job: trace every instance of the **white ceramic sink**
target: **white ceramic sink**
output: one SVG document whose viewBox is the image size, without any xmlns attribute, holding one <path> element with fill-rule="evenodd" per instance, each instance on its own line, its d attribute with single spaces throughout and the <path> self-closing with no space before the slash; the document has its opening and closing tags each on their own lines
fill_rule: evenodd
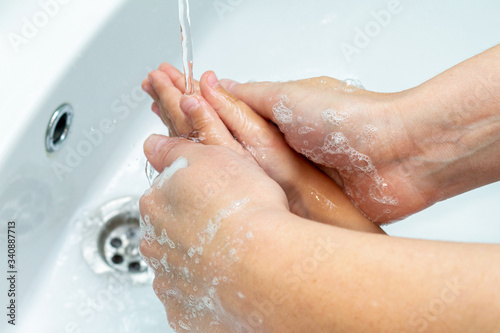
<svg viewBox="0 0 500 333">
<path fill-rule="evenodd" d="M 168 133 L 149 109 L 151 101 L 139 90 L 141 81 L 151 69 L 166 60 L 179 67 L 181 58 L 177 2 L 173 0 L 134 1 L 128 0 L 69 2 L 60 6 L 59 10 L 38 33 L 15 51 L 8 37 L 11 32 L 20 34 L 26 17 L 30 19 L 42 10 L 38 2 L 31 0 L 20 4 L 13 1 L 0 4 L 1 41 L 0 86 L 2 93 L 0 106 L 0 263 L 6 262 L 7 221 L 16 221 L 17 251 L 17 326 L 8 325 L 2 310 L 0 332 L 169 332 L 163 308 L 148 284 L 131 285 L 111 273 L 96 274 L 83 258 L 81 246 L 89 220 L 96 208 L 113 199 L 128 196 L 139 197 L 148 186 L 144 171 L 143 142 L 150 133 Z M 448 68 L 500 42 L 500 2 L 491 0 L 469 1 L 442 0 L 360 1 L 317 0 L 311 1 L 219 0 L 215 1 L 198 0 L 191 3 L 196 76 L 211 68 L 220 76 L 240 80 L 289 80 L 321 75 L 360 79 L 367 89 L 379 91 L 399 91 L 421 83 Z M 453 241 L 500 242 L 500 184 L 494 184 L 442 203 L 386 229 L 392 235 Z M 72 104 L 75 113 L 69 137 L 59 152 L 47 154 L 44 144 L 46 126 L 54 110 L 63 103 Z M 5 310 L 7 283 L 0 278 L 1 309 Z M 369 30 L 369 39 L 360 44 L 358 29 Z M 391 12 L 391 17 L 380 17 L 380 10 Z"/>
</svg>

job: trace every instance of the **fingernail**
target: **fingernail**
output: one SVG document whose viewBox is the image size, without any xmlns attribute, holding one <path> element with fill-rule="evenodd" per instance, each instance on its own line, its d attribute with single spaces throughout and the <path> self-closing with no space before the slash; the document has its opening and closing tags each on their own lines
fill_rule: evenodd
<svg viewBox="0 0 500 333">
<path fill-rule="evenodd" d="M 158 116 L 160 116 L 160 109 L 159 105 L 155 102 L 153 102 L 152 107 L 152 111 Z"/>
<path fill-rule="evenodd" d="M 184 97 L 181 102 L 180 106 L 182 111 L 186 114 L 191 113 L 189 112 L 199 106 L 199 102 L 197 98 L 193 96 L 188 96 L 190 97 Z"/>
<path fill-rule="evenodd" d="M 151 73 L 148 75 L 148 80 L 153 88 L 154 90 L 154 81 L 152 76 Z"/>
<path fill-rule="evenodd" d="M 163 147 L 168 143 L 168 138 L 164 136 L 155 134 L 153 134 L 147 138 L 144 144 L 144 150 L 147 156 L 155 156 L 161 149 Z"/>
<path fill-rule="evenodd" d="M 212 86 L 212 88 L 216 86 L 218 82 L 218 79 L 216 75 L 213 72 L 209 74 L 207 78 L 207 83 L 208 83 L 211 88 Z"/>
<path fill-rule="evenodd" d="M 241 84 L 233 80 L 229 79 L 222 79 L 220 80 L 219 81 L 219 85 L 221 86 L 228 91 L 231 91 L 231 89 Z"/>
</svg>

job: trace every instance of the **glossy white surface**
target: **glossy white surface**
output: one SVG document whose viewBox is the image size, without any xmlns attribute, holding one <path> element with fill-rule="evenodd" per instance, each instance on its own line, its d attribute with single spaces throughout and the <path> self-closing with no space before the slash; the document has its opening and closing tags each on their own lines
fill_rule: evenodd
<svg viewBox="0 0 500 333">
<path fill-rule="evenodd" d="M 131 0 L 95 1 L 71 1 L 33 38 L 16 53 L 7 38 L 1 38 L 0 88 L 3 93 L 0 103 L 0 240 L 4 249 L 6 222 L 13 219 L 17 222 L 19 259 L 19 327 L 8 327 L 7 332 L 122 332 L 168 332 L 163 309 L 149 286 L 124 287 L 105 277 L 95 275 L 87 266 L 80 253 L 81 227 L 89 213 L 110 199 L 131 195 L 140 196 L 147 187 L 141 143 L 151 132 L 166 133 L 165 128 L 149 110 L 150 101 L 138 89 L 143 78 L 163 60 L 180 67 L 181 61 L 177 2 L 157 0 L 142 2 Z M 213 1 L 192 1 L 192 29 L 194 41 L 195 74 L 198 78 L 205 70 L 214 69 L 219 76 L 242 80 L 284 80 L 326 75 L 338 78 L 358 78 L 368 90 L 399 91 L 421 83 L 448 68 L 500 42 L 500 2 L 489 0 L 473 1 L 400 0 L 397 13 L 349 63 L 339 47 L 342 42 L 353 44 L 356 27 L 364 28 L 374 20 L 371 12 L 387 9 L 391 1 L 290 0 L 286 1 L 218 1 L 228 5 L 225 12 L 218 12 Z M 437 205 L 402 222 L 386 228 L 389 233 L 399 236 L 474 242 L 500 242 L 500 184 L 494 184 Z M 74 124 L 67 143 L 60 152 L 48 156 L 44 148 L 45 127 L 54 109 L 66 101 L 75 107 Z M 25 16 L 29 17 L 41 10 L 38 3 L 31 0 L 21 3 L 10 1 L 0 4 L 1 35 L 5 37 L 11 32 L 19 33 Z M 85 142 L 92 142 L 87 157 L 79 154 Z M 1 278 L 0 293 L 7 289 Z M 61 173 L 60 163 L 67 166 Z"/>
</svg>

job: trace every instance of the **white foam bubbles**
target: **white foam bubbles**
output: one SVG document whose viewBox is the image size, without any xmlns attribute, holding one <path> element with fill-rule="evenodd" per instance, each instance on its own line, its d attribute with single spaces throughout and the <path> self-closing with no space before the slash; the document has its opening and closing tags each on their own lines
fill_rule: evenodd
<svg viewBox="0 0 500 333">
<path fill-rule="evenodd" d="M 376 135 L 378 130 L 374 125 L 368 124 L 369 125 L 365 125 L 363 129 L 363 133 L 364 137 L 367 142 L 367 143 L 371 145 L 375 143 Z"/>
<path fill-rule="evenodd" d="M 369 188 L 369 194 L 371 199 L 377 202 L 388 205 L 395 206 L 400 204 L 394 190 L 388 181 L 379 176 L 378 172 L 370 157 L 357 151 L 349 145 L 349 140 L 340 132 L 333 132 L 326 136 L 320 152 L 316 150 L 303 150 L 303 153 L 314 162 L 326 165 L 326 157 L 331 161 L 333 155 L 347 156 L 350 162 L 350 166 L 338 168 L 340 174 L 345 177 L 354 172 L 358 175 L 364 175 L 369 177 L 372 183 Z M 356 194 L 346 186 L 346 193 L 352 197 Z M 355 192 L 360 193 L 357 189 Z"/>
<path fill-rule="evenodd" d="M 354 167 L 361 171 L 365 173 L 370 173 L 376 170 L 370 158 L 366 155 L 359 153 L 354 153 L 349 155 L 350 162 L 351 162 Z"/>
<path fill-rule="evenodd" d="M 160 175 L 158 178 L 158 184 L 156 185 L 157 189 L 161 188 L 165 182 L 167 180 L 173 176 L 178 170 L 185 168 L 187 168 L 188 164 L 188 163 L 187 159 L 183 157 L 180 157 L 174 161 L 171 165 L 171 166 L 166 168 Z"/>
<path fill-rule="evenodd" d="M 238 261 L 239 258 L 238 258 L 236 249 L 232 248 L 229 251 L 229 258 L 234 261 Z"/>
<path fill-rule="evenodd" d="M 399 202 L 398 198 L 394 194 L 394 190 L 392 187 L 392 185 L 383 179 L 371 186 L 369 192 L 372 199 L 378 202 L 386 205 L 397 206 Z"/>
<path fill-rule="evenodd" d="M 364 87 L 360 81 L 356 79 L 349 79 L 351 78 L 343 80 L 339 84 L 339 88 L 344 91 L 347 92 L 354 92 L 361 89 L 364 89 Z"/>
<path fill-rule="evenodd" d="M 189 248 L 188 253 L 187 253 L 190 258 L 193 258 L 194 254 L 195 256 L 196 250 L 194 247 L 190 247 L 192 248 Z"/>
<path fill-rule="evenodd" d="M 166 273 L 167 271 L 167 273 L 171 271 L 170 267 L 167 261 L 167 255 L 166 252 L 160 261 L 160 262 L 163 266 Z"/>
<path fill-rule="evenodd" d="M 204 296 L 202 299 L 203 302 L 206 307 L 211 310 L 214 310 L 215 308 L 212 298 L 211 298 L 208 296 Z"/>
<path fill-rule="evenodd" d="M 163 244 L 168 243 L 169 247 L 173 249 L 175 249 L 175 244 L 169 237 L 166 230 L 164 229 L 163 229 L 161 234 L 162 235 L 157 238 L 156 238 L 158 242 L 161 245 L 165 245 Z"/>
<path fill-rule="evenodd" d="M 219 211 L 213 218 L 209 219 L 206 229 L 199 234 L 198 235 L 199 239 L 202 244 L 210 244 L 221 226 L 221 221 L 227 218 L 245 206 L 249 201 L 247 198 L 241 200 L 235 201 L 228 207 Z"/>
<path fill-rule="evenodd" d="M 150 219 L 148 215 L 145 215 L 144 218 L 140 217 L 140 226 L 142 237 L 147 241 L 149 245 L 152 245 L 156 237 L 154 226 L 151 224 Z"/>
<path fill-rule="evenodd" d="M 331 109 L 327 109 L 322 112 L 322 119 L 324 123 L 329 123 L 336 126 L 341 126 L 348 120 L 349 116 L 348 112 L 342 111 L 338 111 Z"/>
<path fill-rule="evenodd" d="M 335 132 L 327 135 L 324 141 L 323 147 L 321 148 L 323 152 L 329 154 L 333 154 L 348 153 L 351 148 L 350 148 L 348 139 L 340 132 Z"/>
<path fill-rule="evenodd" d="M 158 269 L 159 265 L 160 267 L 160 263 L 156 258 L 152 257 L 151 257 L 150 261 L 152 266 L 155 270 Z"/>
<path fill-rule="evenodd" d="M 314 131 L 314 128 L 307 126 L 303 126 L 298 129 L 299 136 L 300 135 L 305 135 L 310 133 Z"/>
<path fill-rule="evenodd" d="M 280 100 L 273 107 L 273 114 L 275 118 L 278 125 L 280 125 L 289 124 L 293 122 L 293 107 L 286 106 L 289 104 L 289 98 L 285 95 L 280 98 Z"/>
<path fill-rule="evenodd" d="M 179 322 L 178 323 L 181 328 L 187 331 L 190 331 L 191 330 L 191 326 L 183 322 L 183 320 L 179 320 Z"/>
</svg>

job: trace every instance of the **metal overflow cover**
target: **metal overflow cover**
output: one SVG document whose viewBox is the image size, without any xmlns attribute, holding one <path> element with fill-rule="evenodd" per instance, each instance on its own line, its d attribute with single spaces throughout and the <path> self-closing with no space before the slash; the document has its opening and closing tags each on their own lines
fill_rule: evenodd
<svg viewBox="0 0 500 333">
<path fill-rule="evenodd" d="M 45 144 L 47 152 L 51 153 L 60 150 L 65 140 L 67 139 L 72 122 L 74 113 L 73 107 L 69 104 L 65 103 L 57 108 L 53 113 L 49 122 L 47 126 Z"/>
</svg>

